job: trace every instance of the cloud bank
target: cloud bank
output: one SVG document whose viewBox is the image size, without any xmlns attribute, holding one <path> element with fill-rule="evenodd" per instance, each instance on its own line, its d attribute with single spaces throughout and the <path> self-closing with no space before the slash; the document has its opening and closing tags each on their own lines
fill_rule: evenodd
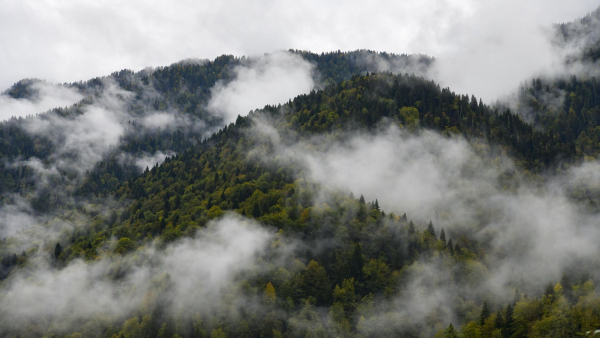
<svg viewBox="0 0 600 338">
<path fill-rule="evenodd" d="M 41 257 L 25 271 L 11 276 L 4 284 L 4 290 L 0 297 L 1 327 L 17 329 L 28 323 L 36 322 L 44 327 L 41 332 L 67 330 L 74 324 L 100 316 L 111 319 L 121 319 L 139 307 L 151 312 L 153 307 L 161 307 L 163 311 L 177 311 L 185 309 L 191 313 L 213 311 L 222 307 L 226 293 L 231 292 L 240 273 L 250 273 L 258 268 L 255 257 L 264 253 L 274 235 L 271 231 L 250 220 L 232 216 L 226 216 L 202 229 L 192 238 L 183 239 L 166 247 L 163 251 L 150 244 L 122 256 L 118 254 L 95 262 L 74 261 L 64 268 L 57 271 Z"/>
<path fill-rule="evenodd" d="M 268 0 L 251 3 L 237 0 L 226 1 L 215 4 L 206 1 L 171 3 L 133 1 L 125 5 L 112 0 L 101 3 L 89 4 L 76 1 L 23 1 L 6 3 L 1 14 L 0 44 L 5 47 L 0 55 L 0 72 L 3 76 L 0 88 L 6 88 L 22 78 L 35 77 L 55 82 L 71 82 L 107 74 L 122 68 L 141 69 L 147 66 L 158 66 L 189 58 L 213 58 L 221 54 L 254 55 L 292 48 L 323 52 L 337 50 L 369 49 L 397 53 L 424 53 L 437 57 L 440 62 L 439 81 L 458 91 L 482 96 L 487 102 L 515 87 L 521 81 L 553 64 L 554 58 L 543 29 L 554 23 L 570 21 L 595 9 L 598 3 L 590 0 L 515 1 L 436 0 L 391 2 L 380 0 L 368 3 L 351 1 L 284 3 Z"/>
</svg>

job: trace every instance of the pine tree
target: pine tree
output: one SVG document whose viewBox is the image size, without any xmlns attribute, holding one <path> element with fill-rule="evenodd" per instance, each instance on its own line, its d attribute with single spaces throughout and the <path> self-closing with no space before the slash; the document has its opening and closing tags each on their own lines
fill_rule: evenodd
<svg viewBox="0 0 600 338">
<path fill-rule="evenodd" d="M 365 204 L 365 200 L 363 195 L 361 194 L 360 198 L 359 199 L 359 203 L 364 205 Z"/>
<path fill-rule="evenodd" d="M 163 219 L 168 217 L 170 210 L 170 204 L 168 199 L 165 199 L 164 203 L 163 212 Z"/>
<path fill-rule="evenodd" d="M 443 338 L 458 338 L 459 336 L 458 332 L 457 331 L 451 323 L 446 330 L 445 329 Z"/>
<path fill-rule="evenodd" d="M 496 315 L 495 322 L 494 326 L 495 326 L 496 329 L 500 329 L 501 330 L 505 327 L 505 323 L 501 313 L 499 310 Z"/>
<path fill-rule="evenodd" d="M 360 203 L 359 206 L 359 208 L 356 215 L 358 220 L 362 222 L 366 221 L 367 215 L 366 206 L 364 203 Z"/>
<path fill-rule="evenodd" d="M 432 237 L 437 238 L 436 235 L 434 227 L 432 221 L 430 220 L 427 230 L 432 236 Z"/>
<path fill-rule="evenodd" d="M 261 209 L 258 203 L 258 202 L 255 201 L 252 208 L 252 216 L 255 218 L 257 218 L 261 216 Z"/>
<path fill-rule="evenodd" d="M 446 245 L 446 236 L 444 228 L 442 228 L 441 231 L 440 236 L 440 240 L 442 240 L 443 244 Z"/>
<path fill-rule="evenodd" d="M 175 210 L 179 209 L 181 202 L 181 196 L 178 194 L 177 194 L 174 201 L 174 208 Z"/>
<path fill-rule="evenodd" d="M 60 243 L 57 243 L 55 247 L 54 254 L 55 259 L 58 259 L 62 252 L 62 249 Z"/>
<path fill-rule="evenodd" d="M 360 243 L 355 243 L 351 259 L 349 266 L 350 278 L 354 278 L 359 283 L 363 281 L 363 271 L 362 271 L 364 264 L 362 253 L 362 249 Z"/>
<path fill-rule="evenodd" d="M 380 207 L 379 206 L 377 198 L 375 201 L 374 208 L 375 209 L 378 211 L 380 211 Z"/>
<path fill-rule="evenodd" d="M 510 337 L 513 333 L 513 306 L 509 304 L 507 307 L 506 311 L 505 320 L 505 325 L 503 330 L 502 331 L 504 337 Z"/>
<path fill-rule="evenodd" d="M 575 298 L 573 297 L 572 286 L 570 279 L 566 273 L 563 273 L 560 283 L 563 288 L 563 292 L 566 299 L 570 302 L 574 302 Z"/>
<path fill-rule="evenodd" d="M 547 296 L 553 296 L 554 294 L 554 287 L 551 282 L 549 282 L 546 287 L 545 290 L 544 295 Z"/>
<path fill-rule="evenodd" d="M 486 301 L 484 301 L 484 302 L 480 316 L 480 319 L 479 324 L 483 326 L 485 324 L 485 320 L 490 317 L 491 314 Z"/>
<path fill-rule="evenodd" d="M 414 224 L 412 220 L 410 220 L 408 228 L 408 233 L 411 234 L 415 234 L 415 228 Z"/>
<path fill-rule="evenodd" d="M 454 251 L 453 242 L 451 238 L 448 242 L 448 245 L 447 245 L 451 255 L 454 255 Z"/>
</svg>

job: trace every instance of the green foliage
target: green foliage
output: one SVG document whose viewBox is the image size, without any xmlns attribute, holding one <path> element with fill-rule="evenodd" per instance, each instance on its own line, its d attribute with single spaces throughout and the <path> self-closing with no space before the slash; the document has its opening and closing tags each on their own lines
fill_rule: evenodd
<svg viewBox="0 0 600 338">
<path fill-rule="evenodd" d="M 369 335 L 368 319 L 393 317 L 391 308 L 376 307 L 403 293 L 412 273 L 422 268 L 421 262 L 436 262 L 448 282 L 475 288 L 489 276 L 488 244 L 471 241 L 467 236 L 451 239 L 454 229 L 441 229 L 438 241 L 433 223 L 419 223 L 381 211 L 377 198 L 373 204 L 344 194 L 332 194 L 325 205 L 319 198 L 319 186 L 305 178 L 295 164 L 279 157 L 269 162 L 249 155 L 271 154 L 271 147 L 249 132 L 257 116 L 274 120 L 275 128 L 293 142 L 316 135 L 335 139 L 341 130 L 375 131 L 383 123 L 402 124 L 409 132 L 418 133 L 424 128 L 484 141 L 492 147 L 501 148 L 519 161 L 518 165 L 535 172 L 552 166 L 558 158 L 566 162 L 599 155 L 600 134 L 596 96 L 600 93 L 595 79 L 573 79 L 552 86 L 570 93 L 561 109 L 540 105 L 544 83 L 534 82 L 524 106 L 535 107 L 532 124 L 512 112 L 489 107 L 465 95 L 458 95 L 418 76 L 383 74 L 357 75 L 357 54 L 339 52 L 319 55 L 296 51 L 300 55 L 315 62 L 329 87 L 296 98 L 281 106 L 270 106 L 226 126 L 204 141 L 194 141 L 194 131 L 161 131 L 123 142 L 122 151 L 154 151 L 170 149 L 180 153 L 141 173 L 121 166 L 115 157 L 105 160 L 90 173 L 74 194 L 101 199 L 107 196 L 121 203 L 105 205 L 109 212 L 102 215 L 91 207 L 78 210 L 91 221 L 66 232 L 54 249 L 54 257 L 67 264 L 75 259 L 109 259 L 130 253 L 155 239 L 163 244 L 194 235 L 196 231 L 229 211 L 251 217 L 280 232 L 277 236 L 280 240 L 299 238 L 319 250 L 299 250 L 293 254 L 294 267 L 276 268 L 267 254 L 256 278 L 240 277 L 238 294 L 228 294 L 228 299 L 248 297 L 268 306 L 264 312 L 219 313 L 212 315 L 189 313 L 170 316 L 153 309 L 137 308 L 131 319 L 107 321 L 97 335 L 132 337 L 192 337 L 252 336 L 257 337 L 354 336 Z M 527 298 L 519 294 L 516 304 L 483 303 L 481 295 L 452 293 L 461 330 L 456 330 L 443 315 L 429 317 L 427 327 L 409 323 L 398 333 L 389 328 L 390 336 L 416 336 L 421 332 L 440 332 L 445 337 L 477 337 L 570 336 L 600 327 L 600 301 L 591 280 L 574 283 L 564 278 L 543 296 Z M 171 107 L 218 125 L 202 110 L 215 82 L 231 80 L 231 68 L 245 61 L 225 55 L 202 65 L 177 64 L 146 74 L 119 73 L 114 76 L 124 88 L 140 91 L 139 84 L 152 83 L 165 99 L 154 103 L 160 109 Z M 32 138 L 21 130 L 21 120 L 0 123 L 0 155 L 9 160 L 19 156 L 47 158 L 52 150 L 43 138 Z M 23 192 L 33 190 L 29 168 L 14 169 L 0 162 L 0 192 Z M 42 192 L 31 200 L 40 213 L 57 205 L 64 220 L 73 221 L 72 206 L 64 204 L 51 192 Z M 4 248 L 2 279 L 28 260 Z M 78 114 L 78 107 L 66 111 L 58 110 L 49 114 Z M 15 87 L 15 95 L 29 95 L 25 88 Z M 96 85 L 96 81 L 74 85 L 84 89 Z M 147 298 L 169 295 L 158 290 Z M 573 193 L 589 198 L 585 191 Z M 52 246 L 44 249 L 50 258 Z M 0 331 L 3 337 L 13 333 Z M 197 88 L 191 93 L 184 88 Z"/>
</svg>

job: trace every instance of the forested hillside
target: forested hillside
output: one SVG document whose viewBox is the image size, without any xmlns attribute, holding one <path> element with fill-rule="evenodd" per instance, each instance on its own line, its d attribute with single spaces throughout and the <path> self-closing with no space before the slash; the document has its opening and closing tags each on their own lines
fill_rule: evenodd
<svg viewBox="0 0 600 338">
<path fill-rule="evenodd" d="M 114 117 L 124 130 L 120 140 L 106 147 L 89 146 L 101 155 L 91 161 L 83 171 L 89 171 L 91 175 L 84 175 L 86 182 L 74 182 L 74 189 L 82 194 L 93 193 L 103 195 L 107 193 L 107 184 L 111 187 L 140 172 L 132 159 L 148 154 L 180 153 L 219 128 L 224 122 L 222 117 L 208 110 L 207 106 L 216 82 L 224 86 L 236 78 L 235 69 L 240 66 L 249 67 L 261 62 L 259 58 L 241 58 L 225 55 L 212 60 L 185 60 L 167 67 L 141 71 L 137 73 L 127 70 L 116 72 L 106 77 L 93 79 L 89 81 L 62 85 L 84 95 L 85 99 L 70 107 L 54 109 L 37 117 L 21 118 L 0 122 L 0 155 L 4 159 L 0 164 L 0 192 L 5 199 L 9 193 L 29 193 L 36 183 L 33 165 L 27 161 L 34 158 L 45 166 L 51 166 L 62 146 L 58 140 L 68 138 L 58 132 L 47 128 L 68 130 L 87 111 L 99 107 L 105 110 L 118 110 Z M 314 74 L 318 87 L 348 79 L 354 74 L 382 70 L 424 74 L 433 59 L 425 56 L 399 55 L 363 51 L 320 54 L 298 51 L 289 51 L 294 55 L 300 56 L 314 67 Z M 37 80 L 23 80 L 6 90 L 4 94 L 17 99 L 35 98 L 40 90 L 34 86 L 42 82 Z M 73 177 L 72 167 L 56 168 Z M 125 152 L 130 156 L 126 159 L 117 157 Z M 50 201 L 56 198 L 45 198 Z"/>
<path fill-rule="evenodd" d="M 0 11 L 0 302 L 0 337 L 97 338 L 305 338 L 322 337 L 493 338 L 600 337 L 600 168 L 600 7 L 589 0 L 506 2 L 416 0 L 367 2 L 147 2 L 38 1 L 6 1 Z"/>
<path fill-rule="evenodd" d="M 84 179 L 75 194 L 93 197 L 93 203 L 81 205 L 69 199 L 57 200 L 59 208 L 42 228 L 33 227 L 3 242 L 3 304 L 14 305 L 31 302 L 33 307 L 2 307 L 2 335 L 45 336 L 202 337 L 248 336 L 257 337 L 335 336 L 542 337 L 571 337 L 598 328 L 600 301 L 595 290 L 595 249 L 575 260 L 581 268 L 573 269 L 570 258 L 551 271 L 529 269 L 530 276 L 515 278 L 504 270 L 526 267 L 512 261 L 520 254 L 524 262 L 538 262 L 536 247 L 545 252 L 555 236 L 543 237 L 525 245 L 501 241 L 539 223 L 527 217 L 505 218 L 508 211 L 538 213 L 537 201 L 557 207 L 566 217 L 580 213 L 574 220 L 582 233 L 595 234 L 595 213 L 572 206 L 566 200 L 582 200 L 595 209 L 593 190 L 581 195 L 577 185 L 564 191 L 565 201 L 558 204 L 547 193 L 544 175 L 597 156 L 596 147 L 581 147 L 581 139 L 596 130 L 596 79 L 553 83 L 534 82 L 527 105 L 533 108 L 535 124 L 531 125 L 516 114 L 485 105 L 473 97 L 458 95 L 418 76 L 376 73 L 357 75 L 277 106 L 267 106 L 235 121 L 202 142 L 182 146 L 191 139 L 160 134 L 165 140 L 183 145 L 161 165 L 115 177 L 97 175 L 102 163 Z M 462 184 L 470 185 L 464 204 L 444 204 L 425 215 L 375 195 L 330 186 L 303 154 L 314 152 L 323 161 L 335 143 L 343 148 L 359 136 L 370 148 L 383 135 L 395 142 L 434 144 L 414 149 L 442 157 L 447 171 L 457 171 L 446 190 L 464 192 Z M 537 106 L 535 99 L 544 90 L 573 92 L 559 107 Z M 563 248 L 555 252 L 562 256 L 583 240 L 577 235 L 564 236 L 562 225 L 551 226 L 562 236 Z M 76 298 L 57 299 L 54 294 L 65 287 L 76 290 Z M 406 197 L 423 200 L 441 192 L 429 191 Z M 145 141 L 125 142 L 131 149 L 146 149 Z M 83 305 L 92 298 L 104 304 L 100 309 Z M 54 228 L 61 229 L 52 242 L 44 234 Z M 467 156 L 469 160 L 453 164 L 456 155 Z M 378 179 L 394 186 L 392 176 Z M 441 164 L 425 160 L 425 169 Z M 42 200 L 36 209 L 49 210 Z M 502 164 L 512 158 L 516 164 Z"/>
<path fill-rule="evenodd" d="M 57 85 L 34 79 L 21 80 L 1 95 L 17 102 L 40 102 L 47 95 L 63 91 L 84 99 L 69 106 L 0 123 L 0 335 L 10 337 L 446 337 L 484 338 L 592 336 L 600 327 L 600 297 L 594 285 L 599 284 L 600 164 L 600 89 L 595 75 L 597 10 L 580 20 L 557 26 L 556 45 L 568 49 L 566 74 L 529 79 L 510 100 L 488 106 L 474 95 L 443 88 L 435 82 L 435 59 L 422 55 L 400 55 L 367 51 L 318 53 L 296 50 L 251 57 L 220 56 L 213 60 L 186 59 L 172 65 L 136 72 L 125 70 L 92 80 Z"/>
</svg>

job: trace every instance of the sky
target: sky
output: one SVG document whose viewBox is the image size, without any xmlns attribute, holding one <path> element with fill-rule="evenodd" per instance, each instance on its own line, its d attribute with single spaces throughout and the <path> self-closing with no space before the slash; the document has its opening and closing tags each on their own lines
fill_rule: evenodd
<svg viewBox="0 0 600 338">
<path fill-rule="evenodd" d="M 185 58 L 213 58 L 221 54 L 255 55 L 288 49 L 299 49 L 317 52 L 364 49 L 400 53 L 422 53 L 434 56 L 441 62 L 435 79 L 459 92 L 473 93 L 489 101 L 515 87 L 525 74 L 552 70 L 556 61 L 543 29 L 552 23 L 570 21 L 595 9 L 599 3 L 589 0 L 504 0 L 478 1 L 474 0 L 342 1 L 237 1 L 187 1 L 167 2 L 134 0 L 125 2 L 114 0 L 87 2 L 71 0 L 2 0 L 0 15 L 0 90 L 4 90 L 22 78 L 39 78 L 58 83 L 85 80 L 123 69 L 141 70 L 146 67 L 166 66 Z"/>
</svg>

